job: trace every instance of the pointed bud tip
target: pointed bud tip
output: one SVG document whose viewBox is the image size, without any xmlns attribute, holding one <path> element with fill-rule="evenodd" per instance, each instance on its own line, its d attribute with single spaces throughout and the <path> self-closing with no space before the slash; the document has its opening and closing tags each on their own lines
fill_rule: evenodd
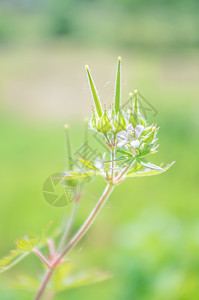
<svg viewBox="0 0 199 300">
<path fill-rule="evenodd" d="M 134 90 L 134 92 L 137 96 L 138 93 L 138 90 L 136 90 L 138 89 Z"/>
<path fill-rule="evenodd" d="M 129 95 L 131 97 L 134 95 L 130 92 Z"/>
<path fill-rule="evenodd" d="M 87 65 L 85 65 L 85 69 L 88 71 L 89 70 L 89 66 Z"/>
<path fill-rule="evenodd" d="M 122 57 L 118 56 L 118 62 L 121 62 L 121 58 Z"/>
</svg>

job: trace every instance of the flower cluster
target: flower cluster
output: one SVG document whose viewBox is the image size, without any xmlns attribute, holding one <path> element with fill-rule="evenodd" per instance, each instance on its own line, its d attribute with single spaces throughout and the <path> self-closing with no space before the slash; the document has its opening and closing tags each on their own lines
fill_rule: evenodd
<svg viewBox="0 0 199 300">
<path fill-rule="evenodd" d="M 119 56 L 118 60 L 118 64 L 116 80 L 115 106 L 113 106 L 108 110 L 105 108 L 103 111 L 102 106 L 91 75 L 87 65 L 86 68 L 95 106 L 91 118 L 90 123 L 90 128 L 96 131 L 100 134 L 103 135 L 106 141 L 110 141 L 107 145 L 113 145 L 119 148 L 125 147 L 128 152 L 134 155 L 146 155 L 150 153 L 155 153 L 157 148 L 156 142 L 158 141 L 156 137 L 158 129 L 154 124 L 148 126 L 147 122 L 141 113 L 139 108 L 138 97 L 138 92 L 136 89 L 134 92 L 134 98 L 132 93 L 129 94 L 130 97 L 128 105 L 123 108 L 122 109 L 120 97 L 121 93 L 120 91 L 121 69 L 120 65 L 121 63 L 121 59 Z"/>
<path fill-rule="evenodd" d="M 157 152 L 157 133 L 159 129 L 155 124 L 149 125 L 141 113 L 139 107 L 138 94 L 137 90 L 129 94 L 130 97 L 128 105 L 122 106 L 121 103 L 121 58 L 118 56 L 116 79 L 114 104 L 109 109 L 103 108 L 95 85 L 88 66 L 85 66 L 92 95 L 94 104 L 93 112 L 89 123 L 89 127 L 103 137 L 104 141 L 110 150 L 110 160 L 105 160 L 104 155 L 101 160 L 97 159 L 93 162 L 80 158 L 80 162 L 84 165 L 85 170 L 69 171 L 63 179 L 69 181 L 76 179 L 79 181 L 85 181 L 85 178 L 99 175 L 105 178 L 105 180 L 114 185 L 122 181 L 125 177 L 148 176 L 160 174 L 168 169 L 172 164 L 163 167 L 163 163 L 160 167 L 152 163 L 145 158 L 148 154 L 153 154 Z"/>
</svg>

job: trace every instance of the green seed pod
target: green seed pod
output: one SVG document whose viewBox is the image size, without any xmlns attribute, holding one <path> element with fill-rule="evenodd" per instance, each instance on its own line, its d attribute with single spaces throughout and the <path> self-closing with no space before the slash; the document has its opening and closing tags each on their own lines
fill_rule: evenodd
<svg viewBox="0 0 199 300">
<path fill-rule="evenodd" d="M 105 110 L 103 115 L 100 121 L 101 129 L 100 127 L 101 132 L 105 134 L 111 131 L 113 128 L 112 124 L 109 118 L 106 110 Z"/>
<path fill-rule="evenodd" d="M 116 131 L 115 129 L 116 134 L 118 132 L 126 129 L 126 121 L 121 111 L 120 109 L 118 117 L 118 121 L 116 121 L 114 125 L 115 125 Z"/>
<path fill-rule="evenodd" d="M 102 108 L 100 100 L 95 86 L 94 82 L 90 73 L 90 71 L 88 65 L 85 66 L 88 78 L 89 83 L 93 98 L 97 112 L 98 116 L 101 118 L 103 111 L 102 113 Z"/>
<path fill-rule="evenodd" d="M 134 113 L 138 115 L 139 113 L 138 98 L 138 92 L 136 89 L 134 92 L 135 96 L 134 105 Z"/>
<path fill-rule="evenodd" d="M 115 110 L 112 106 L 111 114 L 112 122 L 114 122 L 116 118 L 116 115 Z"/>
<path fill-rule="evenodd" d="M 140 124 L 139 123 L 139 120 L 137 115 L 131 111 L 130 113 L 129 122 L 130 123 L 132 124 L 135 129 L 136 125 Z"/>
<path fill-rule="evenodd" d="M 101 120 L 100 118 L 98 121 L 97 119 L 97 131 L 101 133 L 102 133 Z"/>
<path fill-rule="evenodd" d="M 118 113 L 120 105 L 121 95 L 121 57 L 118 57 L 118 61 L 117 72 L 116 78 L 115 93 L 115 110 L 116 114 Z"/>
<path fill-rule="evenodd" d="M 97 115 L 95 110 L 94 109 L 93 114 L 91 120 L 91 125 L 95 130 L 97 126 Z"/>
<path fill-rule="evenodd" d="M 130 101 L 130 106 L 132 109 L 133 105 L 133 94 L 131 93 L 129 93 Z"/>
<path fill-rule="evenodd" d="M 146 122 L 142 116 L 140 114 L 139 117 L 139 123 L 145 127 L 146 126 Z"/>
</svg>

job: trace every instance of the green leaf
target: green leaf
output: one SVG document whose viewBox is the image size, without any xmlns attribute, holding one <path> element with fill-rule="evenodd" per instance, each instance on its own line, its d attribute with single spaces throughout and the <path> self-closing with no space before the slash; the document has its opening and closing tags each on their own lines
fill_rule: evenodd
<svg viewBox="0 0 199 300">
<path fill-rule="evenodd" d="M 121 153 L 130 157 L 132 157 L 132 154 L 124 150 L 118 150 L 120 149 L 116 150 Z"/>
<path fill-rule="evenodd" d="M 8 270 L 14 266 L 18 263 L 29 254 L 29 252 L 25 252 L 22 250 L 12 250 L 9 255 L 6 256 L 0 260 L 0 273 L 1 273 Z"/>
<path fill-rule="evenodd" d="M 90 73 L 89 67 L 86 65 L 85 67 L 87 72 L 88 78 L 88 79 L 90 86 L 93 98 L 97 112 L 99 117 L 101 118 L 102 114 L 102 108 L 100 100 L 95 86 L 94 82 Z"/>
<path fill-rule="evenodd" d="M 50 222 L 46 227 L 45 229 L 42 229 L 41 233 L 41 237 L 39 238 L 36 237 L 27 239 L 20 239 L 16 245 L 18 249 L 10 251 L 9 255 L 5 256 L 4 258 L 0 259 L 0 273 L 1 273 L 8 270 L 13 267 L 28 255 L 29 255 L 34 247 L 37 246 L 37 248 L 40 248 L 46 245 L 48 237 L 47 236 L 47 232 L 51 226 L 52 222 Z M 54 231 L 53 233 L 50 233 L 51 237 L 57 235 L 57 232 Z"/>
<path fill-rule="evenodd" d="M 21 238 L 16 245 L 18 249 L 19 247 L 19 249 L 24 251 L 27 252 L 31 252 L 32 250 L 36 245 L 38 241 L 38 239 L 37 238 L 33 239 L 30 239 L 26 240 L 22 238 Z"/>
<path fill-rule="evenodd" d="M 149 176 L 158 175 L 168 170 L 175 162 L 171 162 L 173 163 L 169 164 L 161 170 L 154 170 L 150 171 L 136 172 L 137 173 L 131 172 L 133 173 L 128 172 L 126 176 L 129 177 L 140 177 Z"/>
<path fill-rule="evenodd" d="M 38 279 L 26 274 L 19 274 L 17 277 L 17 282 L 15 279 L 15 281 L 10 283 L 11 288 L 15 289 L 34 291 L 34 292 L 38 291 L 39 287 L 40 287 L 40 283 L 39 279 Z"/>
<path fill-rule="evenodd" d="M 135 165 L 131 168 L 131 170 L 127 172 L 127 175 L 129 175 L 133 173 L 135 173 L 141 169 L 145 168 L 140 164 L 136 162 L 135 161 Z"/>
<path fill-rule="evenodd" d="M 158 170 L 162 171 L 162 169 L 164 172 L 164 169 L 161 168 L 161 167 L 154 164 L 153 164 L 147 160 L 143 158 L 140 158 L 136 157 L 136 161 L 142 165 L 143 166 L 151 169 Z"/>
<path fill-rule="evenodd" d="M 88 168 L 94 171 L 100 172 L 99 171 L 99 169 L 97 167 L 96 168 L 94 164 L 84 159 L 80 158 L 79 157 L 79 161 L 83 164 Z"/>
<path fill-rule="evenodd" d="M 71 180 L 75 179 L 84 180 L 86 179 L 87 181 L 88 177 L 90 177 L 100 175 L 102 174 L 99 172 L 68 172 L 66 176 L 62 178 L 64 179 L 62 180 Z"/>
<path fill-rule="evenodd" d="M 121 91 L 121 57 L 118 57 L 117 73 L 116 78 L 115 95 L 115 110 L 116 114 L 118 113 L 120 105 Z"/>
<path fill-rule="evenodd" d="M 125 161 L 126 164 L 130 164 L 134 161 L 134 157 L 130 158 Z"/>
<path fill-rule="evenodd" d="M 74 267 L 71 263 L 65 263 L 60 266 L 55 272 L 53 279 L 53 289 L 57 292 L 62 292 L 62 291 L 83 286 L 92 284 L 106 280 L 110 278 L 110 274 L 106 272 L 98 270 L 86 270 L 79 273 L 73 271 Z"/>
</svg>

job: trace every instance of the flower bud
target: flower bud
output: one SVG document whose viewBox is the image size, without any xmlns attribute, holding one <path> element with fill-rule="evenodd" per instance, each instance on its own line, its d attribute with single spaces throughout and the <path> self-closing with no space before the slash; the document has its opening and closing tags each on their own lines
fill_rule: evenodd
<svg viewBox="0 0 199 300">
<path fill-rule="evenodd" d="M 116 123 L 114 124 L 116 129 L 115 132 L 116 133 L 126 129 L 126 121 L 120 109 L 118 117 L 118 121 L 114 122 Z"/>
<path fill-rule="evenodd" d="M 146 126 L 146 122 L 142 116 L 141 117 L 141 113 L 138 118 L 139 118 L 139 123 L 145 127 Z"/>
<path fill-rule="evenodd" d="M 113 128 L 112 124 L 109 118 L 106 110 L 105 110 L 103 115 L 100 121 L 101 129 L 100 127 L 101 132 L 105 134 L 111 131 Z"/>
<path fill-rule="evenodd" d="M 134 128 L 139 124 L 139 122 L 137 114 L 136 114 L 131 111 L 130 113 L 129 122 L 130 123 L 132 124 Z"/>
</svg>

